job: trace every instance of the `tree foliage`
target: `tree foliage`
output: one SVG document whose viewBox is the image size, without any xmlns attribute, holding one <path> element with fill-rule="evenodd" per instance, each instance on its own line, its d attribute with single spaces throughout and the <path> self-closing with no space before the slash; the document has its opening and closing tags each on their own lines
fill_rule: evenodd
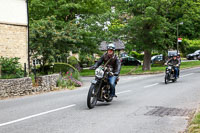
<svg viewBox="0 0 200 133">
<path fill-rule="evenodd" d="M 121 11 L 121 16 L 126 15 L 127 25 L 126 25 L 124 38 L 128 43 L 126 44 L 131 44 L 128 48 L 133 48 L 139 51 L 144 51 L 145 55 L 144 56 L 144 61 L 143 70 L 150 70 L 150 60 L 152 50 L 156 50 L 161 52 L 170 49 L 176 49 L 177 33 L 177 25 L 179 28 L 179 36 L 190 38 L 199 38 L 199 25 L 200 27 L 199 18 L 200 12 L 199 1 L 189 0 L 177 1 L 179 0 L 142 0 L 144 1 L 138 0 L 126 0 L 125 8 L 119 4 L 115 4 L 116 8 L 118 6 Z M 184 22 L 184 26 L 179 24 L 180 22 Z M 119 1 L 123 2 L 123 0 L 118 0 L 118 3 L 120 3 Z M 185 46 L 180 46 L 183 47 Z"/>
<path fill-rule="evenodd" d="M 58 59 L 62 58 L 63 59 L 67 56 L 70 50 L 83 53 L 94 53 L 98 51 L 98 45 L 102 41 L 110 42 L 119 39 L 123 40 L 127 45 L 128 49 L 134 49 L 138 51 L 144 51 L 144 63 L 143 70 L 150 70 L 151 51 L 159 51 L 164 53 L 169 49 L 176 49 L 177 39 L 177 26 L 179 29 L 179 36 L 189 39 L 200 39 L 200 0 L 124 0 L 62 0 L 30 0 L 29 5 L 31 32 L 31 48 L 35 56 L 42 55 L 44 62 L 53 62 Z M 180 46 L 182 50 L 188 44 L 183 43 Z M 185 24 L 180 25 L 180 21 Z"/>
</svg>

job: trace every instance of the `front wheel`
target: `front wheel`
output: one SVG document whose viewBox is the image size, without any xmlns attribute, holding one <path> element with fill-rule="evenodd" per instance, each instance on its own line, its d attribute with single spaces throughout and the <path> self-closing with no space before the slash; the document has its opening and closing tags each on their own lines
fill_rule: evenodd
<svg viewBox="0 0 200 133">
<path fill-rule="evenodd" d="M 95 84 L 91 84 L 88 94 L 87 99 L 87 105 L 89 109 L 95 108 L 93 107 L 96 105 L 97 101 L 97 95 L 95 95 L 96 85 Z"/>
<path fill-rule="evenodd" d="M 167 73 L 165 76 L 165 84 L 168 84 L 169 82 L 169 75 Z"/>
</svg>

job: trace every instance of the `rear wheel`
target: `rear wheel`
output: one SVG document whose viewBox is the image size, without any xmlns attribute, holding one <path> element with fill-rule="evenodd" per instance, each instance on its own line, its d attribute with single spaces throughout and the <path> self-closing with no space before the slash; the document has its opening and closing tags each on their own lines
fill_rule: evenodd
<svg viewBox="0 0 200 133">
<path fill-rule="evenodd" d="M 87 99 L 87 105 L 89 109 L 95 108 L 93 107 L 96 105 L 97 101 L 97 95 L 95 95 L 96 85 L 95 84 L 91 84 L 88 94 Z"/>
<path fill-rule="evenodd" d="M 165 77 L 165 84 L 168 84 L 169 82 L 169 74 L 166 74 Z"/>
</svg>

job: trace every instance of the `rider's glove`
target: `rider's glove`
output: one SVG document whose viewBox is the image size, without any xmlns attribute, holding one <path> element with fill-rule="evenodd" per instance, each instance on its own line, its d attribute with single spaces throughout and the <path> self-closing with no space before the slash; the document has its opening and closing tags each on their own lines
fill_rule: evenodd
<svg viewBox="0 0 200 133">
<path fill-rule="evenodd" d="M 119 75 L 116 71 L 114 74 L 114 76 L 118 76 Z"/>
<path fill-rule="evenodd" d="M 114 76 L 114 74 L 115 73 L 111 72 L 110 71 L 109 76 Z"/>
</svg>

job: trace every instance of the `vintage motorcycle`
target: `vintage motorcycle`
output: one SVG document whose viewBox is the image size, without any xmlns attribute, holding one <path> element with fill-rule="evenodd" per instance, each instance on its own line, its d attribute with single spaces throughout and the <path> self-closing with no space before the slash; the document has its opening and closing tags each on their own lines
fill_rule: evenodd
<svg viewBox="0 0 200 133">
<path fill-rule="evenodd" d="M 90 86 L 87 98 L 87 105 L 89 109 L 90 109 L 94 108 L 97 102 L 98 101 L 102 102 L 107 101 L 105 102 L 110 102 L 114 99 L 109 95 L 111 90 L 110 85 L 108 81 L 108 77 L 113 75 L 112 70 L 112 68 L 107 67 L 103 66 L 99 66 L 95 71 L 95 79 L 91 81 L 91 86 Z M 116 84 L 119 79 L 120 78 L 117 78 L 116 82 Z"/>
<path fill-rule="evenodd" d="M 171 81 L 174 82 L 178 79 L 176 78 L 175 77 L 175 69 L 174 71 L 175 66 L 171 64 L 168 64 L 168 65 L 165 72 L 165 84 L 168 84 L 170 80 Z"/>
</svg>

